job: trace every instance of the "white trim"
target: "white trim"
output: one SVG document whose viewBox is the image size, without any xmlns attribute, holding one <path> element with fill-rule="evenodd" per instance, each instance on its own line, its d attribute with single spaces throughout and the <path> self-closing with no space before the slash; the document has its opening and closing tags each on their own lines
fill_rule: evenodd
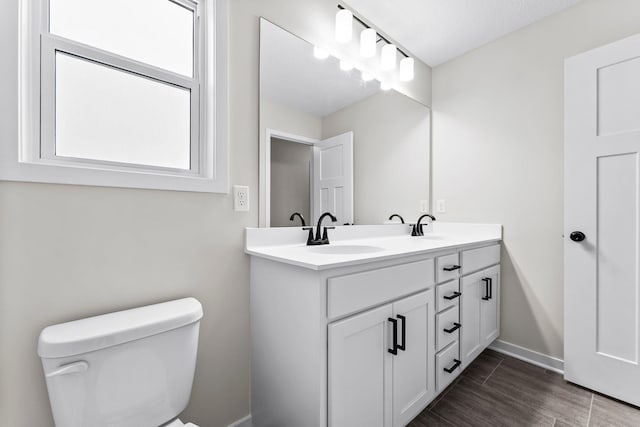
<svg viewBox="0 0 640 427">
<path fill-rule="evenodd" d="M 321 140 L 297 135 L 273 129 L 267 128 L 265 138 L 265 195 L 264 199 L 265 207 L 265 227 L 270 227 L 270 198 L 271 176 L 270 166 L 271 164 L 271 139 L 273 137 L 312 146 Z M 313 216 L 313 196 L 310 196 L 310 215 Z M 313 180 L 311 178 L 310 183 L 311 187 L 310 194 L 313 195 Z M 309 218 L 310 226 L 313 220 Z M 311 162 L 311 168 L 313 168 L 313 162 Z M 313 170 L 311 170 L 311 174 L 313 177 Z"/>
<path fill-rule="evenodd" d="M 221 193 L 228 193 L 228 57 L 228 0 L 203 0 L 204 32 L 204 42 L 199 47 L 206 64 L 207 73 L 202 80 L 202 90 L 207 94 L 206 101 L 201 109 L 202 135 L 200 173 L 196 176 L 153 170 L 118 170 L 117 166 L 94 169 L 82 164 L 68 164 L 62 165 L 40 159 L 40 152 L 33 147 L 40 147 L 39 129 L 40 125 L 40 31 L 42 23 L 42 0 L 21 0 L 19 4 L 18 65 L 18 141 L 0 141 L 0 180 L 153 189 Z"/>
<path fill-rule="evenodd" d="M 251 414 L 248 415 L 234 422 L 227 427 L 252 427 L 252 423 Z"/>
<path fill-rule="evenodd" d="M 488 347 L 491 349 L 498 352 L 549 370 L 560 374 L 564 374 L 564 361 L 561 359 L 547 355 L 507 342 L 500 340 L 496 340 Z"/>
</svg>

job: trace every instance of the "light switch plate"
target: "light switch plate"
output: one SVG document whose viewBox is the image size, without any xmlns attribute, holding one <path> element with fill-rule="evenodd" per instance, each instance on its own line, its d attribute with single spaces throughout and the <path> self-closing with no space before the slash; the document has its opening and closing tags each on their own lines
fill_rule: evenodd
<svg viewBox="0 0 640 427">
<path fill-rule="evenodd" d="M 234 211 L 249 211 L 249 186 L 233 185 L 234 203 Z"/>
<path fill-rule="evenodd" d="M 420 213 L 428 213 L 428 209 L 429 205 L 428 200 L 420 200 L 420 205 L 419 207 Z"/>
<path fill-rule="evenodd" d="M 437 207 L 437 212 L 440 213 L 445 213 L 446 211 L 446 200 L 442 199 L 438 199 L 436 203 Z"/>
</svg>

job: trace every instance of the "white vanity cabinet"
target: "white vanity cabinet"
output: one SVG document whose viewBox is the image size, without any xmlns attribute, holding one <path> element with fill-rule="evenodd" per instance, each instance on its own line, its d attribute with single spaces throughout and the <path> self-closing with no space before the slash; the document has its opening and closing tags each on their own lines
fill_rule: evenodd
<svg viewBox="0 0 640 427">
<path fill-rule="evenodd" d="M 329 426 L 404 426 L 420 412 L 435 395 L 435 384 L 433 372 L 433 360 L 434 337 L 433 330 L 434 290 L 429 290 L 330 324 L 328 337 L 329 357 L 328 362 Z"/>
<path fill-rule="evenodd" d="M 303 266 L 290 263 L 276 249 L 252 250 L 251 264 L 252 404 L 252 422 L 254 427 L 403 427 L 425 408 L 499 333 L 499 244 L 494 240 L 483 244 L 458 245 L 442 249 L 376 259 L 357 263 L 333 263 L 329 266 L 315 268 L 307 262 Z M 414 247 L 421 241 L 409 240 Z"/>
<path fill-rule="evenodd" d="M 461 252 L 463 269 L 468 274 L 461 278 L 461 317 L 462 329 L 461 360 L 463 370 L 486 348 L 499 336 L 500 324 L 500 257 L 500 245 L 494 245 Z"/>
</svg>

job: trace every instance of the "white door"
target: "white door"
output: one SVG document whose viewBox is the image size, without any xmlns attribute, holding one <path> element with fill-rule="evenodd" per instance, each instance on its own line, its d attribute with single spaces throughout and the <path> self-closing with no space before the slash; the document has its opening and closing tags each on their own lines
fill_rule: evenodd
<svg viewBox="0 0 640 427">
<path fill-rule="evenodd" d="M 388 305 L 356 315 L 330 325 L 328 333 L 329 354 L 328 379 L 329 402 L 328 406 L 329 427 L 391 427 L 391 409 L 392 401 L 391 397 L 392 355 L 386 350 L 391 344 L 389 339 L 390 323 L 388 319 L 392 316 L 392 305 Z"/>
<path fill-rule="evenodd" d="M 434 289 L 429 290 L 401 300 L 393 304 L 393 312 L 399 327 L 401 347 L 393 358 L 393 427 L 402 427 L 408 424 L 414 417 L 418 415 L 435 394 L 434 363 L 434 306 Z"/>
<path fill-rule="evenodd" d="M 565 284 L 565 379 L 640 406 L 640 344 L 639 229 L 640 75 L 640 34 L 568 59 L 565 64 Z"/>
<path fill-rule="evenodd" d="M 349 132 L 315 143 L 313 149 L 314 173 L 313 185 L 314 199 L 314 223 L 325 212 L 332 212 L 337 218 L 337 224 L 353 223 L 353 132 Z"/>
</svg>

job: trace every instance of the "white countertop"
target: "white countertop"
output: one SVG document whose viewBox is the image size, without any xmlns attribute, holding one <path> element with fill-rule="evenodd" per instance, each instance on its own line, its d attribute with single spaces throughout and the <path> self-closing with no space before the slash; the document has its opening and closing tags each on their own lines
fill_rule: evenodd
<svg viewBox="0 0 640 427">
<path fill-rule="evenodd" d="M 458 248 L 463 246 L 497 242 L 502 239 L 502 226 L 498 224 L 479 224 L 434 222 L 425 228 L 425 237 L 411 237 L 409 225 L 395 224 L 360 226 L 340 226 L 328 231 L 331 244 L 319 246 L 306 246 L 307 232 L 300 227 L 266 228 L 246 228 L 245 250 L 247 254 L 315 270 L 321 270 L 373 262 Z M 328 251 L 343 251 L 347 253 L 325 253 Z"/>
</svg>

